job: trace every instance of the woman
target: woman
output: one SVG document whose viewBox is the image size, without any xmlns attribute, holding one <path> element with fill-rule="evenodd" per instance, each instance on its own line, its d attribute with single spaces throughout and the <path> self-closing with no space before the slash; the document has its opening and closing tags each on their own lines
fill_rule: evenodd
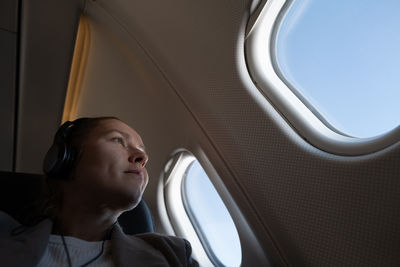
<svg viewBox="0 0 400 267">
<path fill-rule="evenodd" d="M 148 159 L 142 139 L 136 131 L 115 117 L 102 117 L 100 118 L 85 118 L 63 124 L 58 131 L 44 161 L 44 169 L 52 196 L 47 211 L 48 219 L 42 221 L 36 225 L 17 235 L 0 239 L 0 258 L 3 266 L 169 266 L 199 266 L 191 257 L 191 248 L 189 243 L 183 239 L 156 234 L 144 234 L 133 236 L 125 235 L 116 221 L 120 214 L 135 207 L 139 202 L 148 182 L 146 166 Z M 12 219 L 8 218 L 7 224 L 13 225 Z"/>
</svg>

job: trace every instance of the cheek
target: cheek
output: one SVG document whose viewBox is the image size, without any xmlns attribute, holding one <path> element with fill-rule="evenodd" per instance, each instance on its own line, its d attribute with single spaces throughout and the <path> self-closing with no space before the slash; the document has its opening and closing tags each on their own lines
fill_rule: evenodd
<svg viewBox="0 0 400 267">
<path fill-rule="evenodd" d="M 87 153 L 87 151 L 84 151 L 81 156 L 77 163 L 75 171 L 75 175 L 80 177 L 86 180 L 86 179 L 91 180 L 91 179 L 102 180 L 102 177 L 108 176 L 112 172 L 118 170 L 118 157 L 121 157 L 111 151 L 97 150 L 93 150 L 92 153 Z"/>
<path fill-rule="evenodd" d="M 96 147 L 86 150 L 82 153 L 82 158 L 81 160 L 84 165 L 88 166 L 101 168 L 105 166 L 109 166 L 117 164 L 118 162 L 122 160 L 124 156 L 122 152 L 105 145 L 105 146 Z"/>
<path fill-rule="evenodd" d="M 145 168 L 144 175 L 144 179 L 142 187 L 142 191 L 144 191 L 148 183 L 149 179 L 149 177 L 146 169 Z"/>
</svg>

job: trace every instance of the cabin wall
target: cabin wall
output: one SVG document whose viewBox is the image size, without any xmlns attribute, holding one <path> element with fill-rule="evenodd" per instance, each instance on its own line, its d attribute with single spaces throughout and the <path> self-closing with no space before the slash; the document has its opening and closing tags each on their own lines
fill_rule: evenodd
<svg viewBox="0 0 400 267">
<path fill-rule="evenodd" d="M 47 150 L 52 142 L 53 135 L 59 126 L 61 121 L 74 45 L 77 24 L 83 7 L 83 0 L 56 1 L 52 0 L 21 0 L 21 23 L 19 59 L 19 76 L 16 139 L 16 145 L 15 170 L 21 172 L 42 173 L 42 161 Z"/>
<path fill-rule="evenodd" d="M 77 24 L 83 5 L 83 0 L 54 1 L 48 0 L 2 0 L 0 4 L 0 120 L 2 127 L 2 137 L 0 141 L 0 170 L 38 173 L 42 173 L 41 166 L 44 155 L 52 141 L 52 135 L 43 133 L 54 133 L 60 124 L 68 80 Z"/>
<path fill-rule="evenodd" d="M 0 170 L 7 171 L 11 171 L 13 167 L 14 147 L 14 126 L 17 79 L 17 75 L 18 29 L 18 0 L 2 0 L 0 3 L 0 82 L 0 122 L 1 126 L 0 151 Z"/>
</svg>

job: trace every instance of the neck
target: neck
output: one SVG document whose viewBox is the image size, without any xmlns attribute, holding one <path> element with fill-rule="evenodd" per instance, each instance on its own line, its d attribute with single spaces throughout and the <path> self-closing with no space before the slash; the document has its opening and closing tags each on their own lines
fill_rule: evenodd
<svg viewBox="0 0 400 267">
<path fill-rule="evenodd" d="M 110 211 L 105 211 L 105 210 L 94 212 L 91 210 L 86 210 L 81 207 L 77 209 L 70 209 L 63 207 L 60 211 L 56 217 L 55 223 L 53 229 L 53 234 L 57 234 L 65 236 L 72 236 L 83 240 L 90 241 L 99 241 L 104 240 L 107 236 L 112 227 L 116 222 L 119 214 L 116 214 Z"/>
</svg>

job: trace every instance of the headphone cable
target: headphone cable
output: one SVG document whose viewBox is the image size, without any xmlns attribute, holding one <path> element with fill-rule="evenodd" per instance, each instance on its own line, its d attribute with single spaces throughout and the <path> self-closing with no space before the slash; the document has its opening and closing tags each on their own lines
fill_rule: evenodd
<svg viewBox="0 0 400 267">
<path fill-rule="evenodd" d="M 80 267 L 84 267 L 87 266 L 92 263 L 100 257 L 104 253 L 104 249 L 105 241 L 111 237 L 111 232 L 113 228 L 116 223 L 114 223 L 107 231 L 102 241 L 101 251 L 93 258 L 91 259 L 87 262 L 80 266 Z M 66 246 L 65 238 L 63 234 L 61 234 L 61 237 L 63 245 L 67 258 L 69 267 L 72 267 L 72 262 L 67 245 Z"/>
</svg>

